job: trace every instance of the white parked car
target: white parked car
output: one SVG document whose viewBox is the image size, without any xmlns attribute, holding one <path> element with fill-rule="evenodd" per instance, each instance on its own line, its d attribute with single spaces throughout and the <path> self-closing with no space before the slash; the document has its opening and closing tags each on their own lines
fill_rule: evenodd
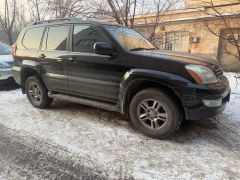
<svg viewBox="0 0 240 180">
<path fill-rule="evenodd" d="M 7 80 L 13 78 L 12 69 L 13 64 L 12 49 L 10 46 L 5 43 L 1 43 L 0 41 L 0 81 Z"/>
</svg>

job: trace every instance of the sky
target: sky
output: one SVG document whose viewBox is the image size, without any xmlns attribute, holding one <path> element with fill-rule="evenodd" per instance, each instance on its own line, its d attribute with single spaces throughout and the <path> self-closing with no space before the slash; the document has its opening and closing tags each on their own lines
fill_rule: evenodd
<svg viewBox="0 0 240 180">
<path fill-rule="evenodd" d="M 3 11 L 4 9 L 4 4 L 5 0 L 0 0 L 0 11 Z M 24 5 L 27 1 L 28 0 L 17 0 L 17 3 L 20 4 Z M 153 0 L 144 0 L 145 2 L 146 3 L 150 4 L 149 5 L 153 3 Z M 184 0 L 179 0 L 183 2 L 179 3 L 179 5 L 177 6 L 182 7 L 184 3 L 183 4 Z M 142 1 L 143 1 L 143 0 L 139 0 L 139 2 Z"/>
</svg>

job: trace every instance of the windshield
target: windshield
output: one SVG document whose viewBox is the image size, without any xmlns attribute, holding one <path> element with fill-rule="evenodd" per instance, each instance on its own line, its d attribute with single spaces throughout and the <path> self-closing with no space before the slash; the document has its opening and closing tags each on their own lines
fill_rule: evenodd
<svg viewBox="0 0 240 180">
<path fill-rule="evenodd" d="M 12 54 L 12 50 L 10 46 L 4 43 L 0 43 L 0 55 L 7 55 Z"/>
<path fill-rule="evenodd" d="M 147 50 L 158 49 L 153 45 L 145 38 L 140 34 L 133 30 L 126 27 L 116 26 L 109 25 L 108 27 L 107 25 L 107 30 L 116 38 L 123 48 L 133 51 L 140 50 Z"/>
</svg>

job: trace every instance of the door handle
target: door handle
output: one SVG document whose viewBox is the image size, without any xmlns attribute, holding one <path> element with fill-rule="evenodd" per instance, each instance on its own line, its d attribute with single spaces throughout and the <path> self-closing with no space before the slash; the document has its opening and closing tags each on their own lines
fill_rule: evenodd
<svg viewBox="0 0 240 180">
<path fill-rule="evenodd" d="M 77 58 L 75 57 L 70 57 L 68 58 L 70 62 L 71 61 L 76 62 L 77 60 Z"/>
<path fill-rule="evenodd" d="M 38 57 L 41 58 L 46 58 L 46 55 L 44 54 L 42 54 Z"/>
<path fill-rule="evenodd" d="M 76 57 L 69 57 L 69 60 L 72 61 L 76 61 Z"/>
</svg>

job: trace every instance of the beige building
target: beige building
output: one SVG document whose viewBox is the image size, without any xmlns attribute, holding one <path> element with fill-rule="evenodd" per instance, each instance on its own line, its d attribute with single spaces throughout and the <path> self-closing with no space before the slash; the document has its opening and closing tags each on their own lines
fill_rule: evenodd
<svg viewBox="0 0 240 180">
<path fill-rule="evenodd" d="M 239 2 L 239 0 L 211 0 L 213 1 L 209 0 L 187 0 L 185 1 L 186 7 L 187 8 L 198 7 L 207 6 L 211 4 L 216 5 L 214 6 L 221 5 L 230 4 Z"/>
<path fill-rule="evenodd" d="M 218 58 L 219 61 L 225 70 L 240 71 L 240 63 L 236 57 L 237 53 L 237 48 L 231 44 L 229 40 L 233 39 L 233 37 L 237 39 L 240 46 L 240 1 L 228 0 L 213 0 L 216 11 L 224 17 L 220 18 L 218 14 L 213 10 L 205 0 L 204 2 L 195 0 L 186 0 L 186 9 L 175 10 L 165 13 L 160 16 L 160 23 L 157 24 L 156 33 L 154 41 L 160 49 L 201 54 Z M 135 21 L 136 25 L 135 29 L 147 37 L 149 37 L 152 32 L 155 25 L 155 14 L 149 14 L 147 15 L 141 15 L 137 16 Z M 148 28 L 145 27 L 147 23 Z"/>
</svg>

